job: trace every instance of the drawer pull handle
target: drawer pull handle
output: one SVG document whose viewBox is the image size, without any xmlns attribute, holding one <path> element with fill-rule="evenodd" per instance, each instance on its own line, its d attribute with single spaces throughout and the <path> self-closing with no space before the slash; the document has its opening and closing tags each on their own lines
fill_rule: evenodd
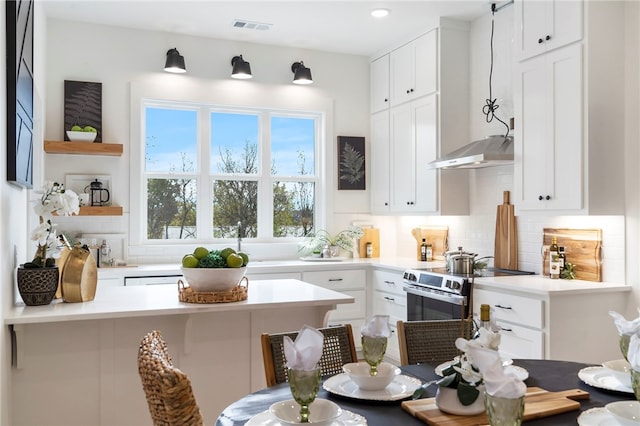
<svg viewBox="0 0 640 426">
<path fill-rule="evenodd" d="M 507 328 L 501 327 L 500 329 L 501 331 L 512 332 L 513 330 L 509 328 Z"/>
<path fill-rule="evenodd" d="M 396 285 L 397 284 L 393 281 L 391 281 L 385 280 L 384 283 L 388 285 L 393 286 L 395 287 Z"/>
<path fill-rule="evenodd" d="M 327 280 L 330 282 L 336 282 L 341 281 L 344 279 L 340 278 L 331 278 Z"/>
<path fill-rule="evenodd" d="M 386 300 L 395 302 L 395 299 L 387 296 L 384 296 L 384 300 L 385 298 Z"/>
<path fill-rule="evenodd" d="M 513 309 L 509 306 L 504 306 L 497 304 L 494 306 L 497 308 L 510 310 Z"/>
</svg>

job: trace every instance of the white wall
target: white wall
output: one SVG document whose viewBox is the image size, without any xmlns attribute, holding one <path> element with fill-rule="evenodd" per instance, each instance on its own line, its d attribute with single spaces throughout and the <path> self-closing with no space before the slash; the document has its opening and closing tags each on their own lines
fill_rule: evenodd
<svg viewBox="0 0 640 426">
<path fill-rule="evenodd" d="M 46 118 L 45 139 L 63 140 L 63 80 L 102 82 L 103 100 L 102 119 L 103 141 L 124 143 L 124 155 L 120 157 L 102 157 L 55 155 L 46 155 L 46 172 L 48 180 L 64 179 L 65 173 L 112 175 L 112 201 L 124 207 L 124 217 L 87 217 L 59 218 L 60 228 L 69 232 L 81 230 L 86 233 L 129 233 L 130 194 L 129 187 L 129 166 L 131 146 L 129 128 L 135 124 L 130 122 L 129 96 L 129 82 L 162 81 L 169 84 L 187 79 L 211 81 L 211 86 L 248 87 L 260 95 L 271 93 L 276 88 L 328 99 L 333 108 L 333 126 L 325 155 L 331 168 L 328 174 L 329 191 L 326 202 L 328 210 L 340 215 L 369 212 L 369 191 L 338 191 L 336 180 L 336 137 L 340 135 L 369 137 L 369 62 L 367 57 L 202 38 L 164 33 L 85 24 L 58 20 L 49 20 L 47 36 L 48 52 Z M 129 263 L 177 261 L 185 250 L 172 253 L 168 247 L 158 247 L 153 250 L 130 250 Z M 170 75 L 162 71 L 167 49 L 177 47 L 185 58 L 187 74 Z M 241 53 L 251 64 L 253 79 L 241 82 L 230 78 L 232 57 Z M 300 60 L 311 68 L 315 84 L 305 87 L 292 85 L 291 63 Z M 325 225 L 330 231 L 341 229 L 340 220 L 330 214 Z M 294 250 L 282 256 L 295 256 L 295 245 Z M 270 254 L 279 253 L 271 248 Z M 214 93 L 211 100 L 216 101 Z"/>
<path fill-rule="evenodd" d="M 30 260 L 35 250 L 35 244 L 29 240 L 30 228 L 29 217 L 34 216 L 28 199 L 30 191 L 8 183 L 5 178 L 7 158 L 7 132 L 3 130 L 0 134 L 0 176 L 3 177 L 0 184 L 0 201 L 2 213 L 0 217 L 0 272 L 3 285 L 0 294 L 0 313 L 4 318 L 4 312 L 12 306 L 19 297 L 15 283 L 15 269 L 18 264 Z M 43 125 L 42 118 L 44 91 L 44 77 L 46 73 L 45 52 L 46 20 L 40 3 L 35 2 L 34 15 L 34 166 L 34 183 L 42 179 L 42 129 Z M 12 417 L 11 358 L 11 337 L 7 327 L 0 327 L 0 424 L 9 424 Z M 6 56 L 0 55 L 0 79 L 4 82 L 0 86 L 0 129 L 6 129 Z M 0 34 L 0 45 L 4 46 L 6 42 L 4 30 Z M 5 22 L 5 9 L 3 6 L 0 10 L 0 21 Z"/>
</svg>

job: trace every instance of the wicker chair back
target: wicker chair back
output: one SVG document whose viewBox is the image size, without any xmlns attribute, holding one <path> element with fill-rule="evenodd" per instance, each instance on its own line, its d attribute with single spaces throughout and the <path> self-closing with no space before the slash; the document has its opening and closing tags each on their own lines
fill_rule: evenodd
<svg viewBox="0 0 640 426">
<path fill-rule="evenodd" d="M 401 365 L 405 365 L 421 363 L 441 363 L 451 360 L 461 353 L 455 346 L 455 338 L 462 337 L 469 340 L 472 336 L 475 328 L 474 320 L 470 319 L 458 320 L 411 321 L 398 321 L 397 326 Z"/>
</svg>

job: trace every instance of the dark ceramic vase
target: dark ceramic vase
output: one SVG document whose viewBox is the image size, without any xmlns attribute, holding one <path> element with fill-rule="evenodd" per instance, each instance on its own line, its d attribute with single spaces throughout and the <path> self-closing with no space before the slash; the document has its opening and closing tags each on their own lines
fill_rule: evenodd
<svg viewBox="0 0 640 426">
<path fill-rule="evenodd" d="M 26 306 L 32 306 L 45 305 L 50 303 L 53 299 L 57 290 L 59 279 L 59 268 L 57 267 L 33 268 L 29 268 L 19 267 L 17 273 L 17 280 L 19 293 Z"/>
</svg>

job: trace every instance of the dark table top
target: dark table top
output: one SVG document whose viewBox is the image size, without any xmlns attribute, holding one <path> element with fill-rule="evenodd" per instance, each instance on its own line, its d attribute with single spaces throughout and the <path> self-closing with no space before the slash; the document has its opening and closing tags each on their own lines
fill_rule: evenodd
<svg viewBox="0 0 640 426">
<path fill-rule="evenodd" d="M 515 360 L 513 364 L 525 368 L 529 373 L 529 378 L 524 382 L 530 387 L 539 387 L 549 391 L 559 391 L 577 388 L 589 392 L 591 398 L 581 401 L 580 411 L 574 411 L 525 422 L 527 426 L 575 425 L 579 412 L 596 407 L 602 407 L 610 402 L 621 400 L 635 400 L 633 394 L 603 390 L 583 383 L 578 377 L 578 371 L 590 364 L 563 361 L 543 360 Z M 345 409 L 364 416 L 367 420 L 368 426 L 389 426 L 393 425 L 414 426 L 424 426 L 425 423 L 412 416 L 401 407 L 401 401 L 390 402 L 368 401 L 347 398 L 331 394 L 321 388 L 317 398 L 325 398 L 333 401 Z M 286 383 L 257 391 L 244 397 L 226 408 L 217 419 L 216 426 L 242 426 L 253 416 L 267 409 L 273 403 L 291 398 L 289 387 Z M 435 365 L 423 364 L 400 367 L 404 374 L 415 377 L 425 382 L 438 378 L 434 371 Z M 423 397 L 435 397 L 436 386 L 431 386 Z"/>
</svg>

